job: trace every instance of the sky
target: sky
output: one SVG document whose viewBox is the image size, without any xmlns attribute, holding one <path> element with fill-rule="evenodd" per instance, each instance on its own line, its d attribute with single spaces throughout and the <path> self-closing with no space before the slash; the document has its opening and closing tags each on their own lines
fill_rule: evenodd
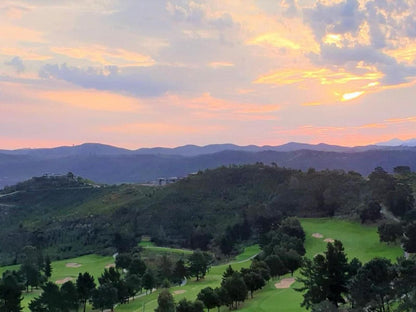
<svg viewBox="0 0 416 312">
<path fill-rule="evenodd" d="M 188 144 L 204 145 L 218 143 L 277 145 L 292 141 L 317 144 L 321 142 L 349 146 L 370 144 L 395 138 L 408 139 L 416 137 L 416 0 L 319 0 L 226 0 L 165 0 L 1 0 L 0 5 L 0 149 L 48 147 L 96 142 L 134 149 L 142 147 L 164 146 L 170 147 Z"/>
</svg>

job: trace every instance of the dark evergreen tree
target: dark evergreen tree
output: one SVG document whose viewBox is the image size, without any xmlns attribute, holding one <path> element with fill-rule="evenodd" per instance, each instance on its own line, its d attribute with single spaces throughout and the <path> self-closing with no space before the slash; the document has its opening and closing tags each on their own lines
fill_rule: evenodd
<svg viewBox="0 0 416 312">
<path fill-rule="evenodd" d="M 94 279 L 87 271 L 83 274 L 79 273 L 78 277 L 76 281 L 76 285 L 78 296 L 78 298 L 83 305 L 83 311 L 85 312 L 86 306 L 87 301 L 92 297 L 92 293 L 96 286 Z"/>
<path fill-rule="evenodd" d="M 14 274 L 3 274 L 3 278 L 0 281 L 0 311 L 9 312 L 20 312 L 22 309 L 21 305 L 22 297 L 22 291 L 17 279 Z"/>
<path fill-rule="evenodd" d="M 46 254 L 44 266 L 43 270 L 46 277 L 48 279 L 50 278 L 52 274 L 52 270 L 51 261 L 48 254 L 47 256 Z"/>
<path fill-rule="evenodd" d="M 394 297 L 393 281 L 396 279 L 397 273 L 394 267 L 389 260 L 381 258 L 375 258 L 368 262 L 363 267 L 359 269 L 357 275 L 353 278 L 349 287 L 351 299 L 354 307 L 364 310 L 383 311 L 390 311 L 390 302 Z"/>
<path fill-rule="evenodd" d="M 116 303 L 117 303 L 118 299 L 117 289 L 110 284 L 106 283 L 101 285 L 96 289 L 92 291 L 92 297 L 93 307 L 102 311 L 104 311 L 104 309 L 111 309 L 112 312 Z"/>
</svg>

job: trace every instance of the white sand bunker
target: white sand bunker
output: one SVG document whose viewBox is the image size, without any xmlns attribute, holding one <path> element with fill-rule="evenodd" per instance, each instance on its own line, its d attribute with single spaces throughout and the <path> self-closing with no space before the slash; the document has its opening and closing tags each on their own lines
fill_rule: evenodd
<svg viewBox="0 0 416 312">
<path fill-rule="evenodd" d="M 65 278 L 60 280 L 56 280 L 56 281 L 55 283 L 59 285 L 61 285 L 69 281 L 71 281 L 75 279 L 71 277 L 65 277 Z"/>
<path fill-rule="evenodd" d="M 172 293 L 175 295 L 182 294 L 186 292 L 186 290 L 177 290 Z"/>
<path fill-rule="evenodd" d="M 291 277 L 292 278 L 286 278 L 281 280 L 277 283 L 275 283 L 275 287 L 278 289 L 283 289 L 290 288 L 291 285 L 295 282 L 295 278 Z"/>
<path fill-rule="evenodd" d="M 108 268 L 112 268 L 113 267 L 114 269 L 115 265 L 114 263 L 110 263 L 112 264 L 108 264 L 104 267 L 108 269 Z"/>
<path fill-rule="evenodd" d="M 327 238 L 323 240 L 326 242 L 329 243 L 334 243 L 334 239 L 330 238 Z"/>
<path fill-rule="evenodd" d="M 314 233 L 313 232 L 312 237 L 317 238 L 323 238 L 323 235 L 319 233 Z"/>
<path fill-rule="evenodd" d="M 81 264 L 77 263 L 66 263 L 66 267 L 71 268 L 78 268 L 82 266 Z"/>
</svg>

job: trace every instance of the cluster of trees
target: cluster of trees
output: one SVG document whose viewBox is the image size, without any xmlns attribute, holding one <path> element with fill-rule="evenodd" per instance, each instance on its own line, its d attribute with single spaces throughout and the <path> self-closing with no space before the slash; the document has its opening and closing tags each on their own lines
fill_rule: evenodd
<svg viewBox="0 0 416 312">
<path fill-rule="evenodd" d="M 302 305 L 316 312 L 321 311 L 379 311 L 383 312 L 390 311 L 414 311 L 416 307 L 416 294 L 414 288 L 416 280 L 416 258 L 399 258 L 397 264 L 393 264 L 390 260 L 383 258 L 375 258 L 363 265 L 358 259 L 354 258 L 349 263 L 340 240 L 333 243 L 328 243 L 326 251 L 322 254 L 317 255 L 311 260 L 305 258 L 301 270 L 301 277 L 297 280 L 304 285 L 296 290 L 304 292 Z"/>
<path fill-rule="evenodd" d="M 66 312 L 79 310 L 78 309 L 81 304 L 85 308 L 87 302 L 91 301 L 94 308 L 101 310 L 108 309 L 112 310 L 117 303 L 126 303 L 138 293 L 145 290 L 146 294 L 152 292 L 154 288 L 162 287 L 167 288 L 173 283 L 178 284 L 182 283 L 187 277 L 203 278 L 209 269 L 212 262 L 212 256 L 206 252 L 196 251 L 190 255 L 188 259 L 180 259 L 174 263 L 166 255 L 162 256 L 156 264 L 152 267 L 148 265 L 140 258 L 139 249 L 133 249 L 131 253 L 124 253 L 120 254 L 116 257 L 115 266 L 104 270 L 102 274 L 98 279 L 98 285 L 96 285 L 93 277 L 87 272 L 83 274 L 80 273 L 75 283 L 71 281 L 65 282 L 61 287 L 51 282 L 43 283 L 41 287 L 42 289 L 42 294 L 30 302 L 29 309 L 34 312 L 49 311 L 61 311 Z"/>
</svg>

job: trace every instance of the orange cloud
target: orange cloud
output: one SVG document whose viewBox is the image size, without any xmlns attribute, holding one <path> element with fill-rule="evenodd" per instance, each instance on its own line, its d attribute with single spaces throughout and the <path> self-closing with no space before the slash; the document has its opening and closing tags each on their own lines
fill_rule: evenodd
<svg viewBox="0 0 416 312">
<path fill-rule="evenodd" d="M 45 91 L 38 94 L 39 97 L 47 100 L 66 104 L 90 110 L 113 112 L 131 112 L 140 110 L 142 106 L 136 98 L 125 96 L 104 91 L 88 90 L 61 90 L 59 91 Z"/>
<path fill-rule="evenodd" d="M 46 55 L 42 55 L 37 53 L 32 50 L 28 49 L 13 47 L 2 47 L 4 48 L 0 48 L 0 54 L 4 55 L 13 56 L 18 56 L 25 60 L 29 60 L 40 61 L 51 59 L 53 57 Z"/>
<path fill-rule="evenodd" d="M 219 62 L 213 62 L 209 63 L 209 66 L 214 68 L 229 67 L 233 67 L 234 65 L 233 63 L 227 62 L 223 62 L 217 61 Z"/>
<path fill-rule="evenodd" d="M 9 46 L 11 42 L 36 42 L 41 43 L 45 41 L 42 33 L 31 29 L 8 24 L 0 25 L 0 41 L 6 41 Z"/>
<path fill-rule="evenodd" d="M 278 33 L 268 33 L 259 36 L 246 42 L 249 45 L 269 45 L 273 47 L 283 48 L 287 48 L 295 50 L 299 50 L 301 47 L 300 45 L 286 38 L 280 34 Z"/>
<path fill-rule="evenodd" d="M 128 51 L 123 49 L 113 49 L 97 45 L 92 46 L 87 46 L 78 48 L 66 47 L 52 47 L 51 51 L 57 54 L 64 55 L 71 58 L 80 59 L 86 59 L 99 64 L 106 65 L 131 66 L 151 66 L 155 64 L 155 61 L 149 56 L 138 53 L 132 51 Z"/>
</svg>

